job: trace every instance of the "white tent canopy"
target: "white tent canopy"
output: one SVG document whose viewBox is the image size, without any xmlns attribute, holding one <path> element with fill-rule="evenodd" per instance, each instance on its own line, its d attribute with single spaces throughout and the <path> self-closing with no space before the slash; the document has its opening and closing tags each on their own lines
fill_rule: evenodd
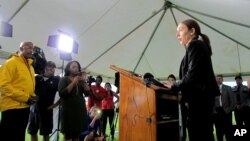
<svg viewBox="0 0 250 141">
<path fill-rule="evenodd" d="M 250 63 L 249 59 L 250 51 L 250 20 L 249 16 L 250 10 L 250 0 L 204 0 L 200 1 L 192 0 L 173 0 L 171 1 L 157 0 L 60 0 L 0 0 L 0 19 L 13 25 L 13 37 L 0 37 L 1 52 L 16 52 L 21 41 L 31 41 L 44 50 L 47 60 L 51 60 L 56 62 L 57 66 L 61 66 L 63 60 L 60 60 L 58 50 L 47 46 L 48 36 L 61 33 L 66 33 L 72 36 L 79 44 L 78 54 L 72 54 L 72 58 L 79 61 L 83 67 L 91 71 L 109 78 L 114 78 L 114 71 L 109 68 L 111 64 L 143 75 L 146 72 L 150 72 L 157 78 L 164 79 L 171 73 L 178 76 L 179 65 L 185 52 L 184 47 L 180 45 L 176 38 L 176 24 L 183 20 L 190 18 L 196 19 L 199 23 L 203 33 L 210 37 L 213 53 L 212 59 L 215 73 L 223 74 L 226 76 L 233 76 L 239 73 L 246 76 L 250 76 Z"/>
</svg>

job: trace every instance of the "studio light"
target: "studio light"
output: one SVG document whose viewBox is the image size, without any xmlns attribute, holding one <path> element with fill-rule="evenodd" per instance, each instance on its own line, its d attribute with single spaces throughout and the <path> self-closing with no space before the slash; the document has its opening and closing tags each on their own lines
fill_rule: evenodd
<svg viewBox="0 0 250 141">
<path fill-rule="evenodd" d="M 65 60 L 68 61 L 72 60 L 71 53 L 73 53 L 77 54 L 78 52 L 78 44 L 74 39 L 69 36 L 65 34 L 60 34 L 56 35 L 49 35 L 47 45 L 49 47 L 57 48 L 59 52 L 60 58 L 62 60 L 62 64 L 61 71 L 62 71 L 60 75 L 63 76 L 64 74 L 64 62 Z M 51 134 L 57 133 L 57 141 L 59 138 L 59 134 L 60 128 L 59 130 L 60 114 L 60 104 L 59 107 L 59 111 L 58 124 L 57 129 Z"/>
<path fill-rule="evenodd" d="M 13 26 L 10 24 L 6 22 L 1 21 L 0 24 L 0 36 L 8 37 L 12 37 L 13 30 Z"/>
<path fill-rule="evenodd" d="M 58 47 L 59 51 L 62 51 L 67 53 L 71 53 L 73 48 L 73 38 L 70 37 L 66 35 L 62 34 L 60 36 L 59 34 Z"/>
<path fill-rule="evenodd" d="M 73 53 L 77 54 L 78 52 L 78 44 L 74 39 L 69 36 L 65 34 L 60 34 L 56 35 L 50 35 L 48 39 L 47 46 L 51 47 L 58 48 L 60 56 L 60 59 L 69 61 L 72 60 L 71 53 Z"/>
</svg>

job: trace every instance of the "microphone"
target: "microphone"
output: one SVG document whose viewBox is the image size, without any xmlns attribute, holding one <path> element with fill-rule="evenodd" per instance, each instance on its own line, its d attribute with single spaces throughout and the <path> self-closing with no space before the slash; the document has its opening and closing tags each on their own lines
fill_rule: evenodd
<svg viewBox="0 0 250 141">
<path fill-rule="evenodd" d="M 150 74 L 152 73 L 146 72 L 148 73 L 145 73 L 143 77 L 145 85 L 148 87 L 152 84 L 160 87 L 164 87 L 167 88 L 163 85 L 165 84 L 163 84 L 155 79 L 154 80 L 154 75 Z"/>
<path fill-rule="evenodd" d="M 148 88 L 152 83 L 152 79 L 153 81 L 154 77 L 151 73 L 148 72 L 143 75 L 144 83 Z"/>
</svg>

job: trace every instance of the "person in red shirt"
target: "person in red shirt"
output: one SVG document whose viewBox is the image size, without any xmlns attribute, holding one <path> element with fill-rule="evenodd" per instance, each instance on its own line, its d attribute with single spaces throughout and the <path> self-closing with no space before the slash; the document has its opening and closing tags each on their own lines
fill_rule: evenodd
<svg viewBox="0 0 250 141">
<path fill-rule="evenodd" d="M 111 131 L 111 138 L 114 139 L 114 127 L 113 123 L 114 115 L 114 110 L 115 106 L 114 104 L 114 100 L 113 100 L 115 96 L 118 100 L 119 98 L 119 97 L 116 93 L 111 90 L 111 88 L 112 88 L 110 83 L 108 82 L 106 83 L 105 84 L 105 88 L 107 92 L 106 95 L 102 101 L 102 110 L 103 114 L 102 118 L 103 122 L 103 127 L 102 125 L 103 129 L 102 130 L 105 136 L 105 132 L 107 123 L 107 119 L 109 119 L 109 123 Z"/>
<path fill-rule="evenodd" d="M 102 77 L 101 76 L 97 76 L 96 79 L 96 83 L 95 85 L 91 85 L 92 94 L 88 97 L 88 102 L 87 107 L 89 111 L 93 105 L 94 106 L 95 106 L 99 108 L 100 110 L 102 106 L 102 101 L 106 94 L 106 90 L 101 86 L 102 81 Z"/>
</svg>

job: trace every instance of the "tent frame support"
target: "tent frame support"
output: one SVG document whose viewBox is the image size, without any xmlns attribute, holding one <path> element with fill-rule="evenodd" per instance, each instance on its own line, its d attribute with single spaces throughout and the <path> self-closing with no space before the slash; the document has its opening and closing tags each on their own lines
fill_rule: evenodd
<svg viewBox="0 0 250 141">
<path fill-rule="evenodd" d="M 187 12 L 183 11 L 182 9 L 177 6 L 174 6 L 174 8 L 187 15 L 198 21 L 204 25 L 218 33 L 234 42 L 244 47 L 249 50 L 250 50 L 250 47 L 242 43 L 231 37 L 227 35 L 215 28 L 207 24 L 201 20 L 196 17 L 192 15 Z"/>
<path fill-rule="evenodd" d="M 125 39 L 139 28 L 143 25 L 149 21 L 155 16 L 161 12 L 161 11 L 166 9 L 166 6 L 170 7 L 169 6 L 173 3 L 168 2 L 170 1 L 165 1 L 165 2 L 164 6 L 160 9 L 158 11 L 154 12 L 154 14 L 150 16 L 150 17 L 145 20 L 140 24 L 133 29 L 119 40 L 106 50 L 98 56 L 92 61 L 87 65 L 85 65 L 87 66 L 83 68 L 86 69 L 94 63 L 99 59 L 105 54 L 113 48 L 118 44 Z"/>
<path fill-rule="evenodd" d="M 199 12 L 182 7 L 179 6 L 171 3 L 170 1 L 166 0 L 162 8 L 157 11 L 144 21 L 124 36 L 114 44 L 98 56 L 85 67 L 84 69 L 86 69 L 89 67 L 99 59 L 105 54 L 113 48 L 122 41 L 139 28 L 146 23 L 163 10 L 165 10 L 164 11 L 161 16 L 149 39 L 146 46 L 142 52 L 138 61 L 136 65 L 133 70 L 134 74 L 135 72 L 141 61 L 141 60 L 145 53 L 152 39 L 165 14 L 167 9 L 170 8 L 172 15 L 177 26 L 177 21 L 172 10 L 172 8 L 174 8 L 179 11 L 185 14 L 198 21 L 204 25 L 218 33 L 236 43 L 249 50 L 250 50 L 250 47 L 225 34 L 217 29 L 207 24 L 201 20 L 196 17 L 192 15 L 185 11 L 195 12 L 193 13 L 195 13 L 212 18 L 233 24 L 239 25 L 245 27 L 250 28 L 250 25 L 248 25 L 232 21 L 209 15 L 204 13 Z M 248 76 L 250 73 L 250 72 L 241 72 L 241 71 L 237 74 L 241 74 L 243 76 Z M 225 74 L 225 76 L 229 77 L 234 75 L 238 73 L 231 73 L 229 74 Z M 158 78 L 162 80 L 166 78 Z"/>
<path fill-rule="evenodd" d="M 170 1 L 165 1 L 163 8 L 164 11 L 163 12 L 160 18 L 157 23 L 157 24 L 154 29 L 144 49 L 143 50 L 143 51 L 140 56 L 139 60 L 137 62 L 136 66 L 134 67 L 133 71 L 135 74 L 135 72 L 141 61 L 141 60 L 145 53 L 148 48 L 148 47 L 154 36 L 160 24 L 161 23 L 164 16 L 168 8 L 171 7 L 172 3 L 168 2 Z"/>
<path fill-rule="evenodd" d="M 12 21 L 17 14 L 23 9 L 21 8 L 25 8 L 24 7 L 29 1 L 30 0 L 26 0 L 26 1 L 22 3 L 22 4 L 14 13 L 7 21 L 8 23 Z"/>
</svg>

